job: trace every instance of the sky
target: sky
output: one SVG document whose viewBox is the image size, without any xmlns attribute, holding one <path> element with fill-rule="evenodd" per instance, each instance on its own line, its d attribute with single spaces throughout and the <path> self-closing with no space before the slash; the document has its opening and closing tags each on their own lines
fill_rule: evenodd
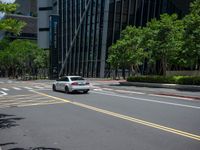
<svg viewBox="0 0 200 150">
<path fill-rule="evenodd" d="M 12 3 L 16 0 L 0 0 L 2 2 Z"/>
</svg>

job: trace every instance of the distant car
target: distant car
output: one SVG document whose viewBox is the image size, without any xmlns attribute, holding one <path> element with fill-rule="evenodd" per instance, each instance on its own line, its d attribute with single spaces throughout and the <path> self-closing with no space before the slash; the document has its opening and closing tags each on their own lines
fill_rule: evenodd
<svg viewBox="0 0 200 150">
<path fill-rule="evenodd" d="M 80 91 L 84 93 L 88 93 L 89 89 L 90 91 L 90 86 L 88 81 L 86 81 L 83 77 L 79 76 L 64 76 L 54 82 L 52 87 L 53 91 L 63 91 L 67 93 L 78 91 Z"/>
</svg>

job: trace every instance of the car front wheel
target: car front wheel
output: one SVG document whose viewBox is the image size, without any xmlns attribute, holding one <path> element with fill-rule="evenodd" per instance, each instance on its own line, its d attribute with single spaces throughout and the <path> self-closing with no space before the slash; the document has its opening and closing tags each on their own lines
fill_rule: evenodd
<svg viewBox="0 0 200 150">
<path fill-rule="evenodd" d="M 53 92 L 54 91 L 56 91 L 56 86 L 54 84 L 52 87 Z"/>
</svg>

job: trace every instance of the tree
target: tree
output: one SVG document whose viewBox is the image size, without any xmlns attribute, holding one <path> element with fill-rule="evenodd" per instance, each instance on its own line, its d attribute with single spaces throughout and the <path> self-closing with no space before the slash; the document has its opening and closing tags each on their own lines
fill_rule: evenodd
<svg viewBox="0 0 200 150">
<path fill-rule="evenodd" d="M 121 67 L 123 69 L 129 67 L 131 67 L 133 72 L 136 73 L 138 72 L 139 68 L 138 66 L 142 64 L 144 59 L 147 55 L 146 54 L 141 46 L 141 43 L 143 36 L 142 28 L 138 28 L 130 26 L 129 26 L 122 32 L 121 37 L 118 41 L 109 48 L 109 52 L 108 61 L 111 65 L 113 68 L 117 69 Z M 123 76 L 124 78 L 124 73 Z"/>
<path fill-rule="evenodd" d="M 160 15 L 160 20 L 154 19 L 150 20 L 152 21 L 148 23 L 147 24 L 145 43 L 146 48 L 148 48 L 151 59 L 151 61 L 154 61 L 154 63 L 159 62 L 161 64 L 159 73 L 165 75 L 168 67 L 173 64 L 178 64 L 177 59 L 178 61 L 178 55 L 182 49 L 183 41 L 183 34 L 184 28 L 183 23 L 182 21 L 177 19 L 178 18 L 176 14 L 171 15 L 165 14 Z"/>
<path fill-rule="evenodd" d="M 4 50 L 0 51 L 0 64 L 4 69 L 9 71 L 9 75 L 11 75 L 14 77 L 17 75 L 23 76 L 26 74 L 33 75 L 35 71 L 36 75 L 37 74 L 37 70 L 47 68 L 48 63 L 48 57 L 47 53 L 43 50 L 37 47 L 37 44 L 31 41 L 25 40 L 16 40 L 12 42 L 11 42 L 8 47 Z"/>
<path fill-rule="evenodd" d="M 193 69 L 200 69 L 200 0 L 197 0 L 192 3 L 191 4 L 190 10 L 190 14 L 186 15 L 184 19 L 185 27 L 184 38 L 185 40 L 184 45 L 184 49 L 182 53 L 183 56 L 186 61 L 183 62 L 185 66 L 188 66 L 192 68 Z"/>
<path fill-rule="evenodd" d="M 126 60 L 127 58 L 127 63 L 130 67 L 131 65 L 132 72 L 136 74 L 140 71 L 139 68 L 140 65 L 144 63 L 144 59 L 147 57 L 147 53 L 143 50 L 145 49 L 142 44 L 142 42 L 144 38 L 144 32 L 145 30 L 143 28 L 139 27 L 138 28 L 134 26 L 129 26 L 124 30 L 122 32 L 122 39 L 126 41 L 127 41 L 126 48 L 128 58 L 127 56 Z"/>
<path fill-rule="evenodd" d="M 26 24 L 25 22 L 14 19 L 8 18 L 6 19 L 1 19 L 0 22 L 0 31 L 7 31 L 17 35 L 20 34 L 21 30 Z M 18 5 L 17 4 L 3 3 L 0 1 L 0 12 L 2 12 L 8 14 L 15 11 Z"/>
</svg>

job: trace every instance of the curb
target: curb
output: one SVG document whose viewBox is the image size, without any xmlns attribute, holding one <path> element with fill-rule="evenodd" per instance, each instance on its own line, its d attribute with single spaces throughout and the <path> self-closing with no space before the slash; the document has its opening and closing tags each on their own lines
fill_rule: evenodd
<svg viewBox="0 0 200 150">
<path fill-rule="evenodd" d="M 192 85 L 186 85 L 170 84 L 164 84 L 152 83 L 136 82 L 120 82 L 119 81 L 120 85 L 127 86 L 131 86 L 146 87 L 161 88 L 177 89 L 182 90 L 198 91 L 200 91 L 200 86 Z"/>
<path fill-rule="evenodd" d="M 196 100 L 200 100 L 200 97 L 192 96 L 186 96 L 174 94 L 169 94 L 161 93 L 156 95 L 167 96 L 172 96 L 182 98 L 186 98 Z"/>
</svg>

